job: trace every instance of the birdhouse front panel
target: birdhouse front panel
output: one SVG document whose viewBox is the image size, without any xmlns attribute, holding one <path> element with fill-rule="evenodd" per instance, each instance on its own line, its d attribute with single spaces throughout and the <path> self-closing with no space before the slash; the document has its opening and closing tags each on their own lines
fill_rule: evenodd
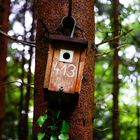
<svg viewBox="0 0 140 140">
<path fill-rule="evenodd" d="M 48 54 L 46 70 L 45 75 L 44 84 L 44 88 L 48 90 L 49 91 L 54 91 L 54 93 L 60 93 L 60 92 L 64 93 L 68 93 L 72 94 L 76 93 L 80 93 L 81 86 L 83 73 L 84 66 L 86 53 L 87 43 L 87 41 L 68 38 L 62 38 L 58 36 L 54 37 L 54 35 L 51 41 L 50 41 Z"/>
<path fill-rule="evenodd" d="M 77 77 L 79 65 L 80 53 L 79 48 L 75 48 L 74 46 L 70 46 L 73 44 L 68 45 L 70 44 L 65 45 L 60 43 L 60 45 L 61 47 L 58 46 L 58 44 L 54 44 L 54 50 L 52 66 L 51 70 L 50 79 L 49 83 L 48 90 L 61 92 L 70 93 L 74 93 L 75 91 Z M 67 47 L 64 46 L 66 45 Z"/>
</svg>

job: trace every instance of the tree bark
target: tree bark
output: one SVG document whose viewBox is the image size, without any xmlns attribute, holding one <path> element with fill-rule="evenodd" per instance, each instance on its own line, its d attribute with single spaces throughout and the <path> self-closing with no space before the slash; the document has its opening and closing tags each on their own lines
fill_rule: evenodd
<svg viewBox="0 0 140 140">
<path fill-rule="evenodd" d="M 118 50 L 116 50 L 114 51 L 113 64 L 113 109 L 112 124 L 113 136 L 113 140 L 118 140 L 120 139 L 120 135 L 119 120 L 119 102 L 118 104 L 119 100 L 118 102 L 119 90 L 119 80 L 118 76 L 119 66 L 119 61 Z M 113 10 L 114 8 L 113 13 L 114 13 L 113 15 L 114 19 L 113 20 L 113 24 L 114 36 L 118 36 L 119 34 L 119 25 L 120 27 L 119 18 L 119 0 L 114 0 L 113 3 Z M 112 42 L 112 46 L 113 48 L 117 48 L 119 45 L 119 39 L 115 39 L 117 40 L 114 40 L 114 42 Z"/>
<path fill-rule="evenodd" d="M 23 84 L 21 84 L 20 91 L 21 91 L 20 95 L 21 93 L 20 98 L 20 105 L 19 124 L 18 133 L 19 131 L 19 139 L 22 140 L 27 140 L 28 138 L 28 116 L 27 112 L 28 113 L 26 109 L 25 111 L 26 106 L 25 108 L 27 101 L 28 103 L 28 99 L 26 99 L 26 95 L 28 94 L 26 89 L 26 92 Z M 25 53 L 25 49 L 23 49 L 22 54 L 21 58 L 22 57 L 21 67 L 22 71 L 21 76 L 22 83 L 24 83 L 26 73 L 24 67 L 25 63 L 26 65 Z M 26 31 L 25 22 L 25 14 L 27 10 L 28 3 L 26 1 L 25 4 L 23 6 L 22 14 L 23 18 L 22 16 L 23 20 L 22 22 L 24 29 L 24 40 L 26 40 L 26 37 L 25 37 L 27 33 Z"/>
<path fill-rule="evenodd" d="M 6 37 L 2 36 L 0 36 L 0 45 L 1 43 L 0 48 L 0 139 L 2 139 L 2 138 L 1 134 L 2 136 L 3 126 L 3 121 L 5 114 L 5 88 L 6 88 L 5 86 L 7 70 L 7 64 L 6 59 L 7 55 L 8 41 Z M 0 4 L 1 8 L 0 9 L 0 29 L 7 33 L 8 31 L 9 24 L 8 17 L 9 19 L 10 5 L 10 0 L 2 0 Z"/>
<path fill-rule="evenodd" d="M 70 135 L 70 139 L 73 140 L 92 140 L 93 138 L 93 124 L 92 120 L 93 114 L 93 102 L 94 82 L 93 78 L 94 72 L 95 56 L 95 52 L 94 48 L 91 44 L 92 41 L 94 41 L 94 12 L 93 4 L 94 4 L 92 0 L 87 1 L 85 0 L 73 0 L 72 5 L 72 16 L 76 19 L 78 27 L 79 26 L 84 31 L 85 35 L 85 37 L 88 41 L 88 47 L 85 65 L 83 77 L 81 93 L 80 92 L 78 103 L 76 106 L 69 119 L 71 128 L 69 133 Z M 33 139 L 36 140 L 37 138 L 37 133 L 41 131 L 37 124 L 37 119 L 38 119 L 40 115 L 44 114 L 44 113 L 46 109 L 46 104 L 43 91 L 44 77 L 46 65 L 47 53 L 48 47 L 46 44 L 42 43 L 42 37 L 44 29 L 40 22 L 39 21 L 41 20 L 38 20 L 37 31 L 36 50 L 35 83 L 34 113 L 33 134 Z M 48 1 L 42 0 L 38 0 L 36 3 L 37 10 L 38 16 L 37 14 L 38 19 L 41 19 L 48 28 L 50 31 L 55 30 L 58 26 L 62 18 L 62 17 L 67 16 L 68 10 L 68 1 L 62 0 L 54 0 Z M 82 36 L 80 32 L 76 34 L 76 38 L 82 38 Z"/>
<path fill-rule="evenodd" d="M 140 140 L 140 114 L 139 101 L 140 100 L 139 93 L 139 86 L 138 77 L 136 74 L 135 78 L 136 76 L 136 87 L 137 101 L 136 110 L 137 124 L 136 130 L 137 132 L 137 140 Z M 137 69 L 139 67 L 137 62 L 136 67 Z"/>
</svg>

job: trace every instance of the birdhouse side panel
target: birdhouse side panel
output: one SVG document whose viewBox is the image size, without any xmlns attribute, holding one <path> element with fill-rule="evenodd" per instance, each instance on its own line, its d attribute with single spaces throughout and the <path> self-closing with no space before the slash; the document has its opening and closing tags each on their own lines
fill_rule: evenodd
<svg viewBox="0 0 140 140">
<path fill-rule="evenodd" d="M 53 59 L 54 48 L 50 45 L 52 44 L 49 45 L 48 55 L 46 68 L 44 82 L 44 88 L 48 88 L 49 84 L 50 74 L 51 74 L 51 70 Z"/>
<path fill-rule="evenodd" d="M 80 61 L 78 70 L 78 74 L 76 82 L 76 86 L 75 91 L 76 93 L 80 93 L 81 89 L 81 87 L 83 76 L 83 71 L 85 63 L 86 53 L 86 49 L 85 48 L 81 48 Z"/>
</svg>

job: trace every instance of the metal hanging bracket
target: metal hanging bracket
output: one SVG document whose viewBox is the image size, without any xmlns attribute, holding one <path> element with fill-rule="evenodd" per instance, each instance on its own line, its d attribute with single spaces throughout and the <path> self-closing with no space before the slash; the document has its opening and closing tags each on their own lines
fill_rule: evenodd
<svg viewBox="0 0 140 140">
<path fill-rule="evenodd" d="M 76 26 L 76 20 L 71 16 L 72 17 L 66 16 L 62 18 L 61 23 L 61 27 L 65 33 L 66 32 L 69 36 L 70 34 L 70 38 L 73 38 Z"/>
<path fill-rule="evenodd" d="M 61 24 L 62 32 L 70 36 L 70 38 L 73 38 L 76 26 L 76 20 L 75 20 L 73 16 L 72 18 L 72 0 L 68 0 L 69 4 L 68 16 L 64 16 L 61 21 Z"/>
</svg>

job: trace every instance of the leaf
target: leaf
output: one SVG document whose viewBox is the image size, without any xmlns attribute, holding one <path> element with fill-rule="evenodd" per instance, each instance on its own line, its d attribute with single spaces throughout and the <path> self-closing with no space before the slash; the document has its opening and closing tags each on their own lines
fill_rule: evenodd
<svg viewBox="0 0 140 140">
<path fill-rule="evenodd" d="M 69 135 L 67 134 L 60 134 L 58 137 L 59 140 L 69 140 Z"/>
<path fill-rule="evenodd" d="M 61 130 L 60 132 L 63 133 L 67 133 L 69 131 L 70 127 L 69 123 L 64 120 L 63 119 Z"/>
<path fill-rule="evenodd" d="M 58 111 L 57 114 L 56 118 L 58 119 L 60 115 L 61 111 Z"/>
<path fill-rule="evenodd" d="M 42 140 L 44 138 L 45 134 L 46 133 L 43 133 L 39 132 L 37 136 L 37 138 L 38 140 Z"/>
<path fill-rule="evenodd" d="M 53 113 L 53 117 L 57 119 L 59 118 L 61 111 L 57 110 L 59 111 L 56 111 Z"/>
<path fill-rule="evenodd" d="M 42 116 L 39 117 L 37 121 L 39 126 L 42 127 L 44 123 L 48 118 L 48 117 L 47 113 L 46 115 Z"/>
<path fill-rule="evenodd" d="M 50 140 L 57 140 L 57 137 L 56 136 L 52 136 L 51 135 Z"/>
<path fill-rule="evenodd" d="M 48 128 L 50 128 L 52 130 L 56 130 L 58 128 L 55 126 L 48 126 Z"/>
</svg>

